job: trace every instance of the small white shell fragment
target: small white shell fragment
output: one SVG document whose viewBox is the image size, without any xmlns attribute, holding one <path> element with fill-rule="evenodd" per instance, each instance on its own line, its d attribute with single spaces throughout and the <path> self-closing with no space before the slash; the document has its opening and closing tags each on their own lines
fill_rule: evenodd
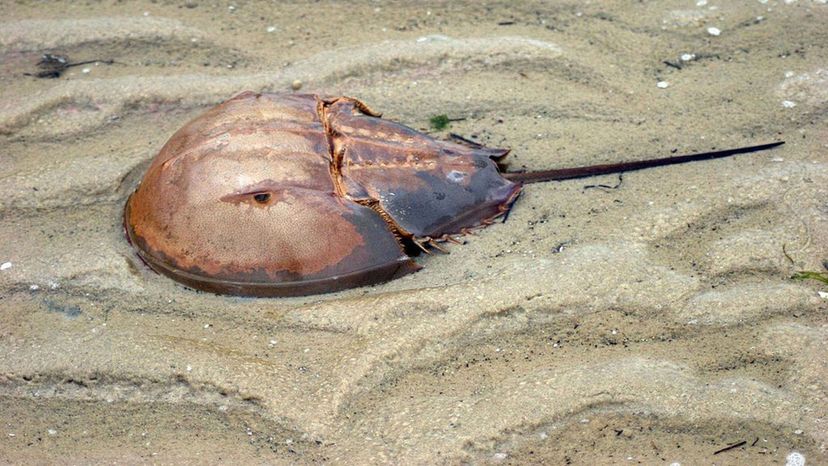
<svg viewBox="0 0 828 466">
<path fill-rule="evenodd" d="M 786 79 L 794 76 L 795 74 L 794 72 L 789 70 L 790 71 L 786 71 L 784 75 Z"/>
<path fill-rule="evenodd" d="M 669 82 L 665 81 L 660 81 L 655 85 L 659 88 L 664 89 L 670 86 Z"/>
<path fill-rule="evenodd" d="M 709 34 L 713 36 L 718 36 L 721 34 L 721 30 L 718 28 L 714 27 L 710 27 L 706 29 L 708 33 Z"/>
<path fill-rule="evenodd" d="M 681 55 L 680 58 L 683 61 L 690 61 L 696 58 L 696 55 L 691 53 L 685 53 Z"/>
<path fill-rule="evenodd" d="M 433 34 L 431 35 L 423 36 L 416 39 L 416 43 L 424 43 L 443 42 L 451 39 L 447 36 L 439 34 Z"/>
<path fill-rule="evenodd" d="M 274 26 L 270 26 L 265 30 L 269 33 L 271 33 L 276 31 L 276 27 Z"/>
<path fill-rule="evenodd" d="M 828 300 L 828 292 L 820 291 L 818 291 L 818 295 L 823 299 L 824 299 Z"/>
<path fill-rule="evenodd" d="M 84 73 L 85 74 L 90 72 L 91 70 L 91 68 L 86 67 L 82 69 L 82 73 Z"/>
<path fill-rule="evenodd" d="M 6 270 L 11 268 L 12 267 L 12 263 L 10 262 L 5 262 L 1 264 L 0 265 L 0 270 Z"/>
<path fill-rule="evenodd" d="M 793 451 L 786 457 L 786 461 L 785 466 L 803 466 L 806 464 L 804 455 L 799 452 Z"/>
<path fill-rule="evenodd" d="M 783 100 L 785 101 L 782 101 L 782 106 L 785 108 L 792 108 L 796 106 L 797 105 L 795 102 L 787 100 Z"/>
</svg>

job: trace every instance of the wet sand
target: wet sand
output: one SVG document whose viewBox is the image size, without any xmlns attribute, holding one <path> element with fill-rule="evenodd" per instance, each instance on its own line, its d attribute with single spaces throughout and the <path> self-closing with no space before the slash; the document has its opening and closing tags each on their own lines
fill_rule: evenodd
<svg viewBox="0 0 828 466">
<path fill-rule="evenodd" d="M 785 464 L 828 462 L 828 300 L 825 285 L 790 279 L 797 270 L 822 270 L 828 254 L 828 5 L 821 1 L 508 2 L 340 2 L 225 2 L 206 4 L 184 1 L 89 4 L 22 2 L 6 5 L 0 29 L 0 415 L 0 463 L 312 463 Z M 146 269 L 124 239 L 121 218 L 124 202 L 165 140 L 191 117 L 244 90 L 289 92 L 297 79 L 305 92 L 357 96 L 389 118 L 426 131 L 434 114 L 458 118 L 449 130 L 494 147 L 512 147 L 512 169 L 558 168 L 742 146 L 784 139 L 788 144 L 774 151 L 627 174 L 618 188 L 584 188 L 590 184 L 616 185 L 618 176 L 529 185 L 506 222 L 489 227 L 446 254 L 418 258 L 424 270 L 387 284 L 301 299 L 244 299 L 194 292 Z M 44 52 L 100 62 L 70 68 L 57 80 L 26 76 Z"/>
</svg>

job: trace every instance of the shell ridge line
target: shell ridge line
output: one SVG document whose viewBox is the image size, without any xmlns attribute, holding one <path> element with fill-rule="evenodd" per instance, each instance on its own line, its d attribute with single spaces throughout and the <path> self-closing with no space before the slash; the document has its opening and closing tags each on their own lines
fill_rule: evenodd
<svg viewBox="0 0 828 466">
<path fill-rule="evenodd" d="M 341 166 L 342 154 L 337 154 L 334 139 L 335 135 L 331 125 L 327 108 L 336 100 L 330 102 L 323 100 L 316 96 L 317 104 L 317 115 L 322 123 L 328 148 L 328 154 L 330 158 L 330 174 L 332 183 L 336 194 L 340 197 L 346 197 L 344 188 L 341 179 Z"/>
<path fill-rule="evenodd" d="M 195 161 L 199 159 L 210 155 L 214 150 L 222 148 L 215 145 L 217 140 L 220 145 L 222 139 L 226 133 L 203 137 L 199 144 L 196 144 L 191 147 L 179 152 L 165 161 L 163 165 L 188 159 L 197 159 L 190 161 Z M 305 136 L 314 132 L 312 129 L 296 128 L 287 127 L 278 129 L 300 136 Z M 265 146 L 268 150 L 275 151 L 280 149 L 270 144 Z M 245 148 L 240 148 L 235 150 L 227 151 L 229 155 L 237 152 L 243 152 Z M 322 157 L 322 156 L 312 152 L 295 152 L 298 154 L 307 154 Z M 228 130 L 232 129 L 232 125 L 227 125 Z"/>
<path fill-rule="evenodd" d="M 372 197 L 357 199 L 352 198 L 347 192 L 342 177 L 342 168 L 346 147 L 344 143 L 340 150 L 336 150 L 334 139 L 342 134 L 336 129 L 332 127 L 331 116 L 328 111 L 328 107 L 341 100 L 351 103 L 362 113 L 370 117 L 379 118 L 381 114 L 371 109 L 367 105 L 356 99 L 350 98 L 337 98 L 330 101 L 321 100 L 317 96 L 318 102 L 317 108 L 320 113 L 320 117 L 325 128 L 326 137 L 329 142 L 329 150 L 331 154 L 331 176 L 336 190 L 336 194 L 342 198 L 355 202 L 372 210 L 381 217 L 399 245 L 404 250 L 403 238 L 410 238 L 414 236 L 398 224 L 389 213 L 382 208 L 379 200 Z"/>
</svg>

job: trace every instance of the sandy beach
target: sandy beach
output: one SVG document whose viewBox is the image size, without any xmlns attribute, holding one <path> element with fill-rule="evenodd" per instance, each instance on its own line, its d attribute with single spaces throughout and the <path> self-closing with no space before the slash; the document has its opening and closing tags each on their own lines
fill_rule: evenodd
<svg viewBox="0 0 828 466">
<path fill-rule="evenodd" d="M 152 1 L 47 3 L 21 0 L 5 2 L 0 29 L 0 463 L 9 464 L 776 464 L 828 464 L 828 284 L 790 278 L 799 271 L 827 272 L 828 246 L 828 8 L 824 0 L 519 1 L 383 2 Z M 123 205 L 166 140 L 188 120 L 242 91 L 295 92 L 356 96 L 388 118 L 442 138 L 453 132 L 491 147 L 510 147 L 510 169 L 541 170 L 666 156 L 785 140 L 787 144 L 771 151 L 625 174 L 528 185 L 506 221 L 480 231 L 446 253 L 417 258 L 423 270 L 382 285 L 302 298 L 264 299 L 229 297 L 193 291 L 147 269 L 126 241 L 122 227 Z M 38 78 L 38 62 L 45 53 L 65 56 L 74 64 L 55 78 Z M 443 114 L 454 120 L 444 131 L 430 128 L 429 118 Z"/>
</svg>

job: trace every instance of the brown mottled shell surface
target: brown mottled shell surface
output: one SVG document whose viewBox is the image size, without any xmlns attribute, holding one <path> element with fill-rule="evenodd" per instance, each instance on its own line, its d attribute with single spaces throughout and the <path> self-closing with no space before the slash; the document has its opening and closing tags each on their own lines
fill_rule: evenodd
<svg viewBox="0 0 828 466">
<path fill-rule="evenodd" d="M 521 187 L 503 178 L 491 158 L 504 155 L 505 151 L 439 141 L 402 125 L 379 118 L 362 103 L 352 98 L 329 98 L 298 94 L 258 94 L 245 92 L 217 106 L 193 120 L 173 135 L 153 161 L 140 185 L 127 202 L 125 220 L 126 233 L 142 258 L 154 269 L 194 288 L 221 293 L 255 296 L 291 296 L 327 292 L 386 281 L 420 268 L 405 252 L 401 242 L 426 240 L 464 231 L 507 211 Z"/>
</svg>

